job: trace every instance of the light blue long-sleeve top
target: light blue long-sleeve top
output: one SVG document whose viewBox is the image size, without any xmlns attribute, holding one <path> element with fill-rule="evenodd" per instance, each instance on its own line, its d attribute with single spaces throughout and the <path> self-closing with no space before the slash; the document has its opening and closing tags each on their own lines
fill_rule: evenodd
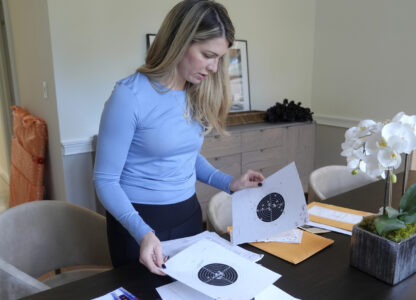
<svg viewBox="0 0 416 300">
<path fill-rule="evenodd" d="M 191 197 L 195 192 L 195 183 L 196 179 L 222 190 L 228 192 L 232 177 L 217 170 L 199 153 L 203 142 L 203 128 L 198 122 L 185 118 L 184 114 L 186 107 L 185 91 L 170 90 L 163 93 L 156 91 L 146 76 L 140 73 L 136 73 L 124 79 L 117 82 L 111 96 L 105 105 L 101 118 L 97 146 L 94 176 L 95 187 L 99 198 L 106 210 L 112 214 L 129 232 L 139 244 L 143 236 L 152 229 L 144 221 L 133 207 L 132 203 L 160 205 L 181 202 Z"/>
</svg>

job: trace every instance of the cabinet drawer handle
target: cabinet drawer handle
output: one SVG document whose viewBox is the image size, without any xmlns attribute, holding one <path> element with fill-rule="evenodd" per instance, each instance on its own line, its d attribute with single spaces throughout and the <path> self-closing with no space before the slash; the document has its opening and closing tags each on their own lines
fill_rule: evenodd
<svg viewBox="0 0 416 300">
<path fill-rule="evenodd" d="M 260 152 L 264 152 L 265 149 L 260 149 Z"/>
<path fill-rule="evenodd" d="M 217 157 L 215 157 L 214 160 L 217 161 L 220 159 Z"/>
<path fill-rule="evenodd" d="M 218 135 L 214 136 L 215 139 L 219 139 L 220 137 L 221 136 Z"/>
</svg>

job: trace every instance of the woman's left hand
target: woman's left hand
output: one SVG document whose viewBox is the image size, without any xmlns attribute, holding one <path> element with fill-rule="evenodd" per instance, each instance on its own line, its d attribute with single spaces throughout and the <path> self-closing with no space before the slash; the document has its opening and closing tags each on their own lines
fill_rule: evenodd
<svg viewBox="0 0 416 300">
<path fill-rule="evenodd" d="M 250 187 L 259 187 L 264 179 L 264 176 L 260 173 L 249 169 L 243 174 L 239 177 L 238 178 L 234 178 L 230 184 L 230 191 L 234 192 L 240 190 Z"/>
</svg>

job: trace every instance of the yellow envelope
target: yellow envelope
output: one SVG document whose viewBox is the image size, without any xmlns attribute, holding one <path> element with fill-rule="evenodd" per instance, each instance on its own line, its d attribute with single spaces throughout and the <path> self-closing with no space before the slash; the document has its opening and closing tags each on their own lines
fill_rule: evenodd
<svg viewBox="0 0 416 300">
<path fill-rule="evenodd" d="M 310 221 L 335 227 L 350 231 L 352 231 L 354 224 L 347 223 L 316 216 L 309 213 L 309 217 Z M 308 209 L 309 209 L 314 206 L 324 207 L 325 208 L 352 214 L 363 216 L 371 214 L 371 213 L 366 212 L 347 208 L 342 207 L 318 202 L 312 202 L 307 205 Z"/>
<path fill-rule="evenodd" d="M 309 232 L 303 231 L 302 240 L 300 244 L 291 243 L 273 242 L 261 242 L 249 243 L 251 245 L 294 264 L 298 264 L 300 262 L 306 259 L 325 248 L 334 243 L 334 241 L 332 240 Z"/>
<path fill-rule="evenodd" d="M 302 239 L 301 243 L 268 242 L 254 242 L 249 244 L 273 255 L 283 259 L 294 264 L 297 264 L 334 243 L 334 241 L 332 240 L 309 232 L 303 231 Z M 232 226 L 228 226 L 228 234 L 232 230 Z"/>
</svg>

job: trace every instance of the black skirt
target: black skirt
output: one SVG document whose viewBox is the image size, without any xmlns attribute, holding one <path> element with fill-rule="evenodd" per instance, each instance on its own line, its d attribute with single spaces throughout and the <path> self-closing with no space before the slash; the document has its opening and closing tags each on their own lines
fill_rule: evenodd
<svg viewBox="0 0 416 300">
<path fill-rule="evenodd" d="M 180 238 L 194 235 L 202 232 L 202 211 L 195 193 L 191 198 L 178 203 L 166 205 L 161 205 L 133 204 L 133 206 L 146 223 L 154 230 L 157 237 L 162 241 Z M 139 264 L 140 248 L 136 241 L 129 233 L 110 213 L 106 212 L 107 224 L 107 233 L 111 259 L 114 267 L 125 265 Z"/>
</svg>

